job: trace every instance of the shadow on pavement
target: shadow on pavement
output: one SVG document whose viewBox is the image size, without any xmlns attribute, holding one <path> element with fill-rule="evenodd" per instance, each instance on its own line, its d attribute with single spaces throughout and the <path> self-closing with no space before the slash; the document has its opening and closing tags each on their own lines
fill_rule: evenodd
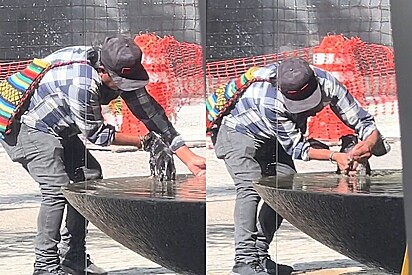
<svg viewBox="0 0 412 275">
<path fill-rule="evenodd" d="M 137 268 L 132 268 L 121 270 L 113 270 L 108 272 L 109 275 L 134 275 L 153 274 L 170 275 L 174 275 L 177 273 L 172 273 L 172 272 L 164 268 L 160 267 L 150 267 L 146 268 L 140 267 L 135 267 Z"/>
<path fill-rule="evenodd" d="M 232 197 L 234 198 L 236 194 L 234 185 L 230 185 L 226 186 L 207 186 L 207 191 L 206 189 L 207 195 L 207 199 L 215 198 L 220 199 L 223 197 L 228 196 Z"/>
<path fill-rule="evenodd" d="M 345 275 L 387 275 L 391 274 L 381 270 L 369 268 L 351 259 L 333 259 L 335 260 L 323 261 L 315 261 L 296 263 L 293 264 L 295 271 L 293 274 L 304 274 L 308 272 L 321 271 L 327 272 L 327 270 L 345 268 L 360 268 L 361 270 L 338 274 Z M 215 249 L 219 247 L 232 247 L 234 242 L 233 238 L 234 230 L 233 224 L 215 224 L 207 226 L 207 247 L 211 246 Z M 286 235 L 288 239 L 293 239 L 295 234 L 293 234 L 297 229 L 287 222 L 284 222 L 278 232 L 279 237 Z M 210 267 L 214 263 L 207 262 Z M 296 238 L 300 238 L 302 237 L 296 234 Z M 327 274 L 326 272 L 321 274 Z"/>
<path fill-rule="evenodd" d="M 232 246 L 234 242 L 233 237 L 234 232 L 234 228 L 233 224 L 215 224 L 213 225 L 207 225 L 207 246 L 215 245 L 218 246 L 225 246 L 229 245 Z"/>
<path fill-rule="evenodd" d="M 361 270 L 342 273 L 338 273 L 341 275 L 387 275 L 392 274 L 381 270 L 369 268 L 353 260 L 347 259 L 334 259 L 336 260 L 322 261 L 313 261 L 305 263 L 299 263 L 293 264 L 295 270 L 297 270 L 292 274 L 303 274 L 307 272 L 319 271 L 324 270 L 332 269 L 347 268 L 362 268 Z"/>
<path fill-rule="evenodd" d="M 37 233 L 33 231 L 11 232 L 0 231 L 0 259 L 6 259 L 19 258 L 19 269 L 31 270 L 32 266 L 32 261 L 34 261 L 34 240 Z M 109 275 L 131 275 L 150 274 L 173 275 L 177 274 L 163 267 L 152 267 L 135 267 L 123 269 L 110 270 Z M 92 241 L 90 242 L 99 247 L 98 249 L 110 251 L 113 247 L 113 242 L 103 233 L 96 229 L 92 229 L 88 231 L 92 236 Z M 5 267 L 0 267 L 0 273 L 7 272 L 12 268 L 12 265 Z M 23 274 L 18 272 L 14 274 Z"/>
<path fill-rule="evenodd" d="M 22 205 L 33 204 L 39 205 L 41 198 L 39 193 L 25 193 L 27 194 L 22 194 L 4 195 L 0 195 L 0 210 L 4 210 L 4 208 L 13 208 L 14 210 L 14 207 L 8 207 L 11 205 L 16 205 L 16 208 L 22 208 Z"/>
<path fill-rule="evenodd" d="M 36 233 L 31 231 L 25 232 L 0 232 L 0 242 L 1 246 L 0 253 L 0 258 L 5 258 L 21 256 L 23 254 L 28 254 L 32 255 L 33 253 L 34 241 Z"/>
<path fill-rule="evenodd" d="M 115 241 L 105 234 L 96 228 L 89 228 L 92 226 L 89 226 L 87 243 L 89 247 L 92 245 L 96 247 L 101 251 L 108 250 L 106 251 L 111 251 L 114 246 L 118 246 L 119 249 L 123 249 L 128 251 L 130 250 L 119 243 Z M 142 267 L 138 266 L 140 267 L 135 267 L 123 269 L 110 270 L 108 274 L 111 275 L 130 275 L 151 274 L 172 275 L 177 275 L 168 269 L 160 266 L 156 267 Z M 93 255 L 91 255 L 91 256 L 93 260 Z"/>
</svg>

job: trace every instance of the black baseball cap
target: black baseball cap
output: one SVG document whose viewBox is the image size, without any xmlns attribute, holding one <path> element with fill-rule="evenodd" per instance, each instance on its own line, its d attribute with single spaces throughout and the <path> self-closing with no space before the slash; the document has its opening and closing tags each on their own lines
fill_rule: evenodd
<svg viewBox="0 0 412 275">
<path fill-rule="evenodd" d="M 278 86 L 281 93 L 283 94 L 286 107 L 291 113 L 301 113 L 312 109 L 316 107 L 320 104 L 322 97 L 320 88 L 314 72 L 313 70 L 305 60 L 301 58 L 294 57 L 285 60 L 280 63 L 278 69 Z"/>
<path fill-rule="evenodd" d="M 142 64 L 142 50 L 137 46 L 132 38 L 122 35 L 118 35 L 106 38 L 102 46 L 101 53 L 101 63 L 120 90 L 127 91 L 131 91 L 142 88 L 148 83 L 149 77 L 147 72 Z"/>
</svg>

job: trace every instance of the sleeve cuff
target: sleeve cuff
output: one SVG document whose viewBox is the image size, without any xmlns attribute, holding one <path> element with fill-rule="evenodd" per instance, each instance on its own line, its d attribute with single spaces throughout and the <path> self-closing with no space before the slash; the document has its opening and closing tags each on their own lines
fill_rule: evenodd
<svg viewBox="0 0 412 275">
<path fill-rule="evenodd" d="M 373 155 L 376 156 L 381 156 L 386 154 L 391 151 L 391 147 L 390 145 L 382 134 L 381 134 L 378 129 L 378 136 L 379 135 L 377 143 L 374 148 L 372 152 Z M 361 139 L 361 140 L 365 140 L 369 135 L 371 135 L 374 130 L 377 130 L 376 128 L 370 127 L 366 129 L 361 133 L 359 134 Z"/>
<path fill-rule="evenodd" d="M 310 146 L 310 143 L 305 141 L 306 142 L 299 142 L 296 146 L 293 151 L 293 156 L 292 154 L 293 159 L 298 160 L 309 161 L 309 154 L 308 154 Z"/>
<path fill-rule="evenodd" d="M 180 148 L 185 145 L 185 140 L 184 142 L 183 138 L 179 135 L 177 136 L 173 139 L 171 143 L 170 148 L 174 154 L 179 148 Z"/>
<path fill-rule="evenodd" d="M 376 156 L 381 156 L 386 154 L 391 151 L 391 147 L 390 145 L 385 138 L 385 137 L 382 136 L 380 132 L 379 133 L 379 137 L 377 143 L 374 148 L 372 152 L 373 155 Z"/>
</svg>

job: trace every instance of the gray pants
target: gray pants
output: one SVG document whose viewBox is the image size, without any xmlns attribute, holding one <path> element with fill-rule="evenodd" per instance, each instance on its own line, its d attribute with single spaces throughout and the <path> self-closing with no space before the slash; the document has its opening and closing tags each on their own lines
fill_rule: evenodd
<svg viewBox="0 0 412 275">
<path fill-rule="evenodd" d="M 234 181 L 236 192 L 236 199 L 234 212 L 235 234 L 235 261 L 240 262 L 249 263 L 258 261 L 260 257 L 268 256 L 269 245 L 273 239 L 274 234 L 282 222 L 283 218 L 264 202 L 257 218 L 257 214 L 260 197 L 253 187 L 253 182 L 260 179 L 262 176 L 279 175 L 288 175 L 296 173 L 294 164 L 291 158 L 283 149 L 276 140 L 262 140 L 258 141 L 250 137 L 224 125 L 221 125 L 216 137 L 215 148 L 215 152 L 218 158 L 224 160 L 228 171 Z"/>
<path fill-rule="evenodd" d="M 58 250 L 58 243 L 62 240 L 60 245 L 63 258 L 77 263 L 81 266 L 85 266 L 85 241 L 87 222 L 66 200 L 60 188 L 75 180 L 75 169 L 84 166 L 101 171 L 101 167 L 95 158 L 88 152 L 80 139 L 76 136 L 66 139 L 59 139 L 52 135 L 31 128 L 17 122 L 12 125 L 12 131 L 1 143 L 13 162 L 19 162 L 39 185 L 41 193 L 41 205 L 37 220 L 37 233 L 35 241 L 35 269 L 54 269 L 59 265 L 60 261 Z M 60 231 L 66 204 L 67 210 L 65 225 L 61 236 Z"/>
</svg>

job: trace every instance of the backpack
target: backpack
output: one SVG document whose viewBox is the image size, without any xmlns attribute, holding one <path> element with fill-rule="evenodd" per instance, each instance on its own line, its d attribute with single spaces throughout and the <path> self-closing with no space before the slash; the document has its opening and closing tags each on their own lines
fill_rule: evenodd
<svg viewBox="0 0 412 275">
<path fill-rule="evenodd" d="M 69 65 L 75 63 L 85 63 L 88 61 L 74 61 L 60 62 L 52 65 L 44 60 L 35 58 L 26 68 L 13 74 L 0 82 L 0 138 L 2 139 L 6 135 L 10 133 L 10 126 L 14 120 L 18 118 L 28 105 L 29 100 L 34 91 L 45 74 L 50 70 L 54 68 Z"/>
<path fill-rule="evenodd" d="M 243 94 L 250 85 L 256 82 L 271 82 L 270 79 L 265 79 L 253 76 L 255 72 L 262 68 L 258 67 L 250 67 L 247 71 L 236 78 L 232 79 L 227 83 L 220 86 L 210 95 L 206 98 L 206 124 L 207 132 L 211 132 L 211 131 L 219 126 L 221 121 L 224 116 L 228 114 L 235 105 L 238 100 Z"/>
</svg>

